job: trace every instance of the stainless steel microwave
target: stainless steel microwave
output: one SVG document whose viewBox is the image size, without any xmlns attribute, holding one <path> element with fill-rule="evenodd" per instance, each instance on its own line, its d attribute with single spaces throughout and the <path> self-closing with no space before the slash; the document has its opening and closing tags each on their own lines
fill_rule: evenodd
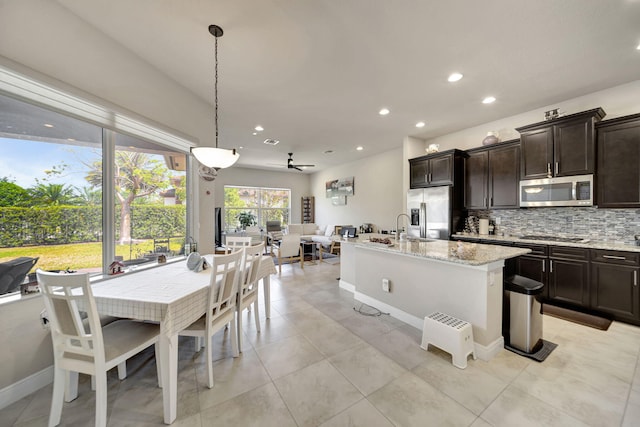
<svg viewBox="0 0 640 427">
<path fill-rule="evenodd" d="M 520 181 L 519 189 L 520 195 L 520 207 L 540 207 L 563 206 L 593 206 L 593 175 L 580 175 L 572 176 Z"/>
</svg>

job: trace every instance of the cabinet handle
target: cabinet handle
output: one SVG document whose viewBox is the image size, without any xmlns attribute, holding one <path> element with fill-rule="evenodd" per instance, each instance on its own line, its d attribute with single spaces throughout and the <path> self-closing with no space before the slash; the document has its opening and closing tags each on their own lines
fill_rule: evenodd
<svg viewBox="0 0 640 427">
<path fill-rule="evenodd" d="M 552 260 L 548 260 L 550 261 L 550 268 L 549 272 L 552 273 L 553 273 L 553 262 Z"/>
<path fill-rule="evenodd" d="M 486 207 L 488 207 L 487 202 L 487 197 L 485 197 L 484 200 L 483 206 Z"/>
<path fill-rule="evenodd" d="M 636 269 L 634 272 L 634 286 L 638 287 L 636 286 L 638 286 L 637 277 L 637 273 L 638 273 Z"/>
<path fill-rule="evenodd" d="M 542 272 L 545 273 L 545 268 L 546 260 L 542 260 Z"/>
<path fill-rule="evenodd" d="M 551 166 L 551 165 L 549 162 L 547 165 L 547 175 L 550 179 L 552 177 Z"/>
<path fill-rule="evenodd" d="M 559 165 L 559 163 L 557 162 L 555 162 L 555 175 L 558 175 Z"/>
<path fill-rule="evenodd" d="M 493 197 L 491 197 L 490 200 L 490 205 L 488 206 L 493 206 Z"/>
<path fill-rule="evenodd" d="M 428 175 L 428 182 L 431 182 L 432 178 L 432 174 L 430 172 Z"/>
<path fill-rule="evenodd" d="M 626 260 L 626 257 L 622 256 L 603 255 L 602 255 L 603 258 L 609 259 L 622 260 Z"/>
</svg>

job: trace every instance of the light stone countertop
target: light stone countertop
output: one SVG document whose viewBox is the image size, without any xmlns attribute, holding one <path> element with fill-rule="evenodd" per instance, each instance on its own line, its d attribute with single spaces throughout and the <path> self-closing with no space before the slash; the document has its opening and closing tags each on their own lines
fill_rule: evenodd
<svg viewBox="0 0 640 427">
<path fill-rule="evenodd" d="M 473 266 L 479 266 L 502 260 L 519 256 L 530 252 L 530 249 L 501 246 L 481 244 L 474 244 L 476 252 L 474 256 L 469 259 L 461 259 L 460 257 L 452 255 L 452 250 L 458 249 L 458 243 L 454 241 L 434 240 L 427 242 L 395 242 L 395 239 L 390 235 L 373 235 L 362 235 L 357 238 L 352 238 L 345 240 L 341 240 L 341 244 L 346 243 L 353 244 L 357 247 L 413 257 L 430 259 Z M 393 242 L 389 246 L 378 243 L 373 243 L 369 241 L 370 237 L 388 238 Z"/>
<path fill-rule="evenodd" d="M 590 249 L 599 249 L 617 251 L 636 252 L 640 252 L 640 246 L 633 245 L 620 242 L 608 241 L 600 241 L 593 238 L 583 242 L 562 242 L 547 240 L 537 240 L 523 239 L 518 236 L 504 236 L 486 235 L 470 234 L 456 233 L 453 237 L 461 240 L 468 239 L 480 239 L 488 241 L 530 244 L 548 245 L 557 246 L 574 247 Z"/>
</svg>

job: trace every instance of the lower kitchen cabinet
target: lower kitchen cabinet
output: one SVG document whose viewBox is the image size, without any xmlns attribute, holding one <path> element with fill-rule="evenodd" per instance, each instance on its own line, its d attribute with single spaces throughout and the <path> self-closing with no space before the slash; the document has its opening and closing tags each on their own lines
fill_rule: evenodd
<svg viewBox="0 0 640 427">
<path fill-rule="evenodd" d="M 613 315 L 618 320 L 626 320 L 636 323 L 640 321 L 640 295 L 638 283 L 640 271 L 639 262 L 640 254 L 614 251 L 592 250 L 591 275 L 591 299 L 590 304 L 593 309 Z"/>
<path fill-rule="evenodd" d="M 550 246 L 549 257 L 549 275 L 548 298 L 552 301 L 567 303 L 584 307 L 589 307 L 589 250 L 581 248 Z"/>
</svg>

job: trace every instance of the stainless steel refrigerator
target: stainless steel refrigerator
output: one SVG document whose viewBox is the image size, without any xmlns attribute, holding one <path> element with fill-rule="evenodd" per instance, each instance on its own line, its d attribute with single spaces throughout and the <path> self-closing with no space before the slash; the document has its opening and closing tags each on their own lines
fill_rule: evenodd
<svg viewBox="0 0 640 427">
<path fill-rule="evenodd" d="M 422 189 L 412 189 L 408 191 L 407 198 L 407 213 L 411 219 L 407 230 L 408 236 L 448 240 L 452 232 L 453 224 L 453 202 L 452 186 L 441 186 Z"/>
</svg>

